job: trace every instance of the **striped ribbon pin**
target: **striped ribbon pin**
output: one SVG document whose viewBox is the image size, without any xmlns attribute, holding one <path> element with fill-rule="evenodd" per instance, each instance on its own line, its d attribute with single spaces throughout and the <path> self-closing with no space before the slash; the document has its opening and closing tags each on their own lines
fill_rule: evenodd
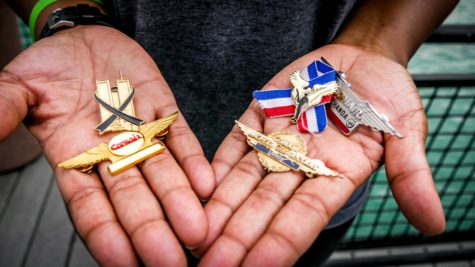
<svg viewBox="0 0 475 267">
<path fill-rule="evenodd" d="M 270 118 L 293 116 L 296 108 L 291 96 L 292 88 L 286 89 L 278 89 L 254 91 L 254 97 L 267 116 Z M 327 126 L 327 114 L 324 105 L 332 101 L 332 95 L 327 95 L 322 98 L 319 104 L 306 110 L 297 121 L 297 127 L 301 132 L 318 133 L 323 131 Z M 311 88 L 315 85 L 322 85 L 336 81 L 336 71 L 330 66 L 321 61 L 314 61 L 305 69 L 300 72 L 302 78 L 309 82 L 309 88 Z"/>
</svg>

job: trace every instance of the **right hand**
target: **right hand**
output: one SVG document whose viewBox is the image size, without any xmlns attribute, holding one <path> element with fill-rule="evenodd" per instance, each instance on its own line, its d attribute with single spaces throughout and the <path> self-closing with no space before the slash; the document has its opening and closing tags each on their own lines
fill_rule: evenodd
<svg viewBox="0 0 475 267">
<path fill-rule="evenodd" d="M 134 101 L 137 116 L 149 122 L 170 114 L 178 109 L 172 93 L 153 60 L 136 42 L 117 30 L 102 26 L 79 26 L 55 34 L 36 43 L 18 56 L 0 73 L 0 112 L 3 122 L 0 131 L 0 140 L 12 132 L 26 116 L 30 131 L 39 141 L 49 162 L 53 166 L 59 187 L 67 205 L 76 229 L 97 261 L 102 265 L 132 266 L 140 264 L 137 256 L 148 266 L 186 266 L 186 259 L 180 243 L 188 247 L 198 247 L 207 235 L 207 221 L 198 197 L 204 199 L 208 198 L 214 190 L 215 182 L 213 172 L 196 138 L 181 115 L 171 127 L 165 143 L 169 149 L 137 166 L 111 177 L 107 169 L 108 162 L 99 164 L 98 172 L 90 174 L 58 168 L 57 164 L 109 140 L 111 135 L 100 136 L 94 129 L 100 120 L 98 106 L 92 99 L 95 88 L 95 80 L 115 80 L 121 70 L 136 89 Z"/>
<path fill-rule="evenodd" d="M 445 229 L 445 220 L 442 207 L 425 154 L 424 143 L 427 133 L 427 122 L 417 89 L 405 68 L 381 54 L 367 51 L 355 45 L 332 45 L 322 47 L 303 56 L 290 64 L 267 83 L 265 89 L 290 88 L 289 75 L 294 71 L 306 68 L 310 63 L 322 57 L 328 59 L 336 69 L 344 72 L 358 94 L 378 108 L 403 135 L 401 139 L 363 126 L 350 136 L 345 136 L 331 123 L 322 134 L 298 134 L 306 140 L 308 149 L 307 156 L 321 160 L 330 168 L 344 175 L 344 179 L 322 176 L 309 180 L 300 172 L 267 173 L 259 162 L 256 152 L 250 148 L 242 131 L 236 125 L 221 144 L 212 163 L 219 186 L 204 209 L 210 221 L 208 238 L 194 253 L 203 257 L 200 266 L 291 266 L 305 253 L 330 220 L 360 186 L 384 163 L 390 187 L 399 206 L 411 224 L 424 233 L 429 235 L 440 234 Z M 297 133 L 296 125 L 290 123 L 288 117 L 267 119 L 255 99 L 239 120 L 252 128 L 267 134 L 282 130 Z"/>
</svg>

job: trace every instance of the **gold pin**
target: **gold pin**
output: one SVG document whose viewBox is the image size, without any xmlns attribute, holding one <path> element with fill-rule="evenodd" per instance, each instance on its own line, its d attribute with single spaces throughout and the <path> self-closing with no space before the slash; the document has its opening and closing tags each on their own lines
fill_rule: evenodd
<svg viewBox="0 0 475 267">
<path fill-rule="evenodd" d="M 338 86 L 336 82 L 330 82 L 322 85 L 318 84 L 313 85 L 313 87 L 309 87 L 309 82 L 303 79 L 300 71 L 295 71 L 290 75 L 290 79 L 292 86 L 291 97 L 294 104 L 296 108 L 293 117 L 290 121 L 295 124 L 302 114 L 308 109 L 316 106 L 320 104 L 325 96 L 330 96 L 334 94 L 338 91 Z"/>
<path fill-rule="evenodd" d="M 301 137 L 292 133 L 285 131 L 280 131 L 272 133 L 267 136 L 268 137 L 279 143 L 283 143 L 292 150 L 302 155 L 306 155 L 307 149 L 304 139 Z M 290 171 L 291 168 L 277 160 L 273 158 L 266 153 L 258 151 L 258 158 L 261 163 L 266 170 L 274 172 L 283 172 Z"/>
<path fill-rule="evenodd" d="M 337 172 L 330 169 L 321 161 L 317 159 L 312 159 L 306 156 L 307 148 L 305 142 L 302 137 L 292 133 L 284 131 L 277 132 L 270 134 L 267 136 L 259 132 L 254 130 L 236 120 L 236 123 L 247 137 L 247 143 L 257 151 L 259 160 L 265 169 L 269 171 L 282 172 L 293 170 L 299 170 L 305 173 L 307 177 L 312 178 L 319 176 L 332 176 L 342 178 L 345 177 Z"/>
<path fill-rule="evenodd" d="M 124 131 L 113 137 L 108 144 L 102 143 L 75 157 L 59 164 L 58 167 L 69 169 L 76 169 L 82 172 L 90 173 L 94 165 L 105 160 L 109 160 L 113 163 L 107 167 L 113 176 L 151 157 L 160 153 L 165 149 L 165 145 L 160 141 L 154 142 L 154 137 L 162 137 L 167 134 L 169 126 L 178 118 L 178 112 L 175 112 L 161 119 L 149 123 L 143 124 L 143 120 L 136 118 L 133 103 L 134 90 L 130 85 L 128 80 L 123 78 L 121 71 L 120 74 L 121 78 L 116 81 L 117 87 L 110 88 L 109 81 L 96 81 L 97 90 L 93 97 L 100 105 L 101 124 L 96 127 L 100 134 L 116 131 Z"/>
</svg>

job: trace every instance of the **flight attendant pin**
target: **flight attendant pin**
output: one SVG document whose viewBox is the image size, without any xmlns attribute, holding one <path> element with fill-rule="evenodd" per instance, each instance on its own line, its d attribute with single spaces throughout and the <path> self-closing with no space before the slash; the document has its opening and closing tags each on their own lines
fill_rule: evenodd
<svg viewBox="0 0 475 267">
<path fill-rule="evenodd" d="M 108 144 L 102 143 L 77 156 L 70 159 L 59 164 L 58 167 L 69 169 L 76 169 L 82 172 L 90 173 L 95 164 L 107 160 L 113 162 L 108 167 L 110 173 L 114 175 L 123 171 L 151 157 L 160 153 L 165 149 L 165 145 L 159 140 L 154 139 L 166 136 L 169 126 L 178 118 L 178 112 L 175 112 L 161 119 L 148 123 L 143 123 L 143 120 L 136 117 L 133 102 L 133 98 L 135 94 L 135 90 L 131 87 L 128 79 L 123 78 L 121 73 L 121 78 L 116 81 L 116 87 L 111 87 L 108 80 L 100 81 L 96 81 L 97 90 L 94 95 L 94 99 L 100 106 L 101 123 L 95 128 L 101 135 L 106 133 L 119 131 L 122 132 L 111 139 Z"/>
<path fill-rule="evenodd" d="M 257 151 L 259 160 L 265 169 L 271 172 L 284 172 L 292 170 L 304 172 L 307 177 L 312 178 L 319 176 L 330 176 L 344 178 L 344 176 L 337 172 L 325 166 L 323 162 L 317 159 L 313 159 L 306 156 L 307 150 L 305 142 L 301 136 L 291 133 L 292 132 L 281 131 L 269 134 L 267 136 L 251 128 L 238 121 L 235 122 L 247 138 L 247 143 Z"/>
</svg>

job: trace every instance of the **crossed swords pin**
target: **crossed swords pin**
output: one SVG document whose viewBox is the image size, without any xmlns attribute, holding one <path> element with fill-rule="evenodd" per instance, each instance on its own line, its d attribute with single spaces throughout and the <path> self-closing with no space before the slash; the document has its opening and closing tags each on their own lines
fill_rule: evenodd
<svg viewBox="0 0 475 267">
<path fill-rule="evenodd" d="M 148 123 L 144 124 L 142 119 L 136 118 L 133 103 L 133 98 L 135 94 L 135 90 L 131 87 L 128 79 L 123 78 L 121 72 L 121 78 L 116 81 L 116 86 L 111 88 L 108 80 L 100 81 L 96 81 L 96 85 L 97 89 L 93 97 L 95 101 L 99 104 L 102 121 L 96 128 L 100 135 L 110 132 L 114 132 L 118 131 L 122 132 L 111 139 L 108 144 L 102 143 L 81 154 L 59 164 L 58 167 L 69 169 L 76 169 L 82 172 L 90 173 L 95 164 L 107 160 L 113 162 L 107 167 L 113 176 L 155 155 L 160 153 L 165 149 L 165 145 L 159 140 L 167 134 L 169 126 L 178 118 L 178 112 L 175 112 L 161 119 Z"/>
</svg>

